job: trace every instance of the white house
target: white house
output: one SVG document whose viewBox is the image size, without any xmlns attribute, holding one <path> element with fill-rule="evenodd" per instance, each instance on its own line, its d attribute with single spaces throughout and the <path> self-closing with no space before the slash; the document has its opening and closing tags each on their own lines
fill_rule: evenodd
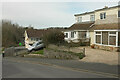
<svg viewBox="0 0 120 80">
<path fill-rule="evenodd" d="M 90 38 L 89 33 L 89 28 L 94 25 L 95 17 L 94 11 L 85 13 L 81 14 L 77 14 L 73 16 L 75 16 L 75 20 L 76 22 L 69 28 L 65 31 L 64 32 L 65 36 L 65 40 L 69 42 L 72 42 L 70 41 L 75 42 L 79 42 L 79 40 L 84 39 L 89 39 Z"/>
<path fill-rule="evenodd" d="M 95 10 L 93 11 L 80 14 L 75 14 L 75 23 L 69 28 L 67 29 L 69 30 L 64 31 L 65 36 L 65 40 L 69 42 L 71 41 L 75 42 L 79 42 L 79 39 L 85 38 L 89 38 L 90 40 L 90 45 L 93 46 L 95 47 L 93 48 L 97 48 L 109 50 L 120 50 L 120 6 L 107 7 L 105 6 L 104 8 Z"/>
<path fill-rule="evenodd" d="M 29 29 L 25 30 L 24 37 L 25 35 L 25 47 L 28 48 L 29 48 L 29 45 L 31 45 L 35 43 L 36 41 L 40 40 L 44 33 L 44 30 L 38 30 L 32 29 Z"/>
</svg>

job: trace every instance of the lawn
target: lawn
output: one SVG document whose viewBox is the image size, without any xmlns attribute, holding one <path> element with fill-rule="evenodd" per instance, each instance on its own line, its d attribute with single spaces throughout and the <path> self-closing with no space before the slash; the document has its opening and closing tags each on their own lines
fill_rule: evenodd
<svg viewBox="0 0 120 80">
<path fill-rule="evenodd" d="M 43 54 L 44 52 L 44 50 L 42 48 L 41 50 L 33 52 L 31 53 L 34 54 Z"/>
</svg>

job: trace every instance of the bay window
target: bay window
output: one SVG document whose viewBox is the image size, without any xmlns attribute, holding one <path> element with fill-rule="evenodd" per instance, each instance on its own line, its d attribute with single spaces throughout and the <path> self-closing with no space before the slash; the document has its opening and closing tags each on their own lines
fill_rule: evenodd
<svg viewBox="0 0 120 80">
<path fill-rule="evenodd" d="M 116 46 L 120 46 L 120 32 L 114 31 L 96 31 L 95 34 L 95 42 L 96 44 L 105 45 Z M 118 34 L 117 35 L 117 33 L 118 33 Z"/>
</svg>

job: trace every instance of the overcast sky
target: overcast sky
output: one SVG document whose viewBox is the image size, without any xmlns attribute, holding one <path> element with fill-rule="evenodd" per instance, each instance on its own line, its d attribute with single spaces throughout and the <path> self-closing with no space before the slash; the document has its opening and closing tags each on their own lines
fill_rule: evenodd
<svg viewBox="0 0 120 80">
<path fill-rule="evenodd" d="M 96 9 L 99 9 L 104 7 L 105 6 L 115 6 L 119 4 L 116 2 L 6 2 L 2 3 L 2 15 L 3 19 L 7 19 L 12 21 L 14 23 L 18 23 L 20 25 L 25 26 L 23 27 L 30 25 L 34 26 L 34 28 L 41 29 L 41 28 L 54 27 L 68 27 L 72 25 L 72 24 L 76 22 L 75 21 L 74 14 L 83 13 L 83 12 L 92 11 Z"/>
</svg>

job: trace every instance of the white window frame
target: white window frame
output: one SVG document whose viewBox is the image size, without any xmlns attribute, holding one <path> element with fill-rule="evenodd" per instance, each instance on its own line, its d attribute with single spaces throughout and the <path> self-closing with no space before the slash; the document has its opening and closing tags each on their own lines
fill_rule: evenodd
<svg viewBox="0 0 120 80">
<path fill-rule="evenodd" d="M 102 33 L 101 31 L 97 31 L 93 34 L 95 34 L 95 38 L 94 41 L 95 39 L 95 44 L 98 44 L 100 43 L 96 43 L 96 36 L 99 35 L 102 37 Z M 96 34 L 96 32 L 100 32 L 100 34 Z M 99 44 L 103 44 L 102 43 L 102 38 L 101 39 L 101 43 Z"/>
<path fill-rule="evenodd" d="M 104 19 L 106 19 L 106 12 L 104 12 L 100 13 L 100 20 L 106 20 Z M 101 14 L 102 14 L 102 16 L 103 18 L 101 19 Z M 104 14 L 105 14 L 105 15 L 104 16 Z M 105 18 L 104 18 L 104 17 L 105 17 Z"/>
<path fill-rule="evenodd" d="M 120 30 L 94 30 L 94 43 L 98 45 L 109 46 L 115 47 L 120 47 L 120 46 L 118 46 L 118 32 L 120 32 Z M 104 31 L 108 31 L 108 45 L 102 44 L 102 32 Z M 110 45 L 109 42 L 109 36 L 116 36 L 116 45 Z M 101 44 L 97 43 L 96 42 L 96 35 L 101 35 Z M 110 32 L 116 32 L 116 34 L 110 34 Z M 101 34 L 96 34 L 96 32 L 101 32 Z"/>
<path fill-rule="evenodd" d="M 109 32 L 108 36 L 110 39 L 110 36 L 115 36 L 116 38 L 116 45 L 112 45 L 108 44 L 111 46 L 116 46 L 117 48 L 117 34 L 116 36 L 117 31 L 115 34 L 110 34 L 110 32 Z M 110 41 L 109 38 L 108 41 Z"/>
<path fill-rule="evenodd" d="M 65 33 L 65 38 L 66 38 L 69 38 L 68 37 L 68 33 L 67 33 Z M 66 36 L 66 34 L 67 34 L 67 37 Z"/>
<path fill-rule="evenodd" d="M 90 21 L 96 21 L 95 20 L 95 15 L 90 15 Z M 92 20 L 92 19 L 93 19 L 94 20 Z"/>
<path fill-rule="evenodd" d="M 80 17 L 82 16 L 78 17 L 78 22 L 82 22 L 82 17 Z"/>
</svg>

